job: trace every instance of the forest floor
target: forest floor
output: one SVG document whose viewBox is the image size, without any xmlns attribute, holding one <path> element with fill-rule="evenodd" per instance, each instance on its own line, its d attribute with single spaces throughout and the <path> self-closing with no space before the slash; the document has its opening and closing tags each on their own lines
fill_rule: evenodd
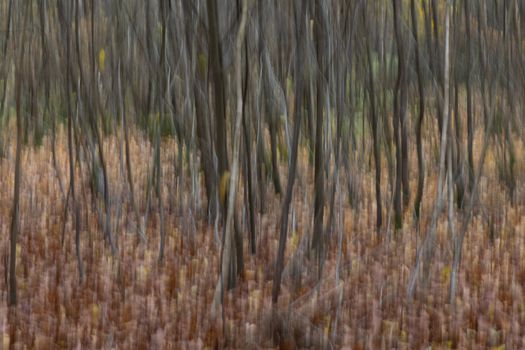
<svg viewBox="0 0 525 350">
<path fill-rule="evenodd" d="M 208 223 L 203 212 L 204 195 L 191 196 L 192 180 L 186 173 L 179 183 L 173 173 L 177 158 L 174 141 L 165 141 L 162 146 L 163 188 L 166 230 L 165 259 L 161 265 L 157 261 L 159 246 L 159 220 L 156 201 L 152 201 L 152 208 L 146 232 L 147 242 L 142 244 L 136 234 L 133 212 L 129 204 L 125 168 L 119 161 L 118 138 L 110 137 L 105 145 L 110 179 L 113 233 L 119 250 L 113 257 L 103 238 L 91 197 L 85 169 L 78 171 L 77 199 L 81 201 L 81 249 L 86 279 L 79 283 L 71 209 L 61 241 L 66 196 L 60 191 L 59 178 L 65 191 L 68 185 L 68 159 L 64 133 L 59 132 L 56 148 L 58 175 L 53 163 L 49 138 L 39 149 L 25 148 L 22 169 L 21 231 L 17 247 L 18 306 L 7 308 L 6 276 L 14 170 L 14 147 L 7 148 L 7 157 L 0 162 L 0 244 L 2 263 L 0 267 L 0 331 L 3 348 L 64 348 L 191 349 L 223 347 L 234 348 L 345 348 L 359 349 L 478 348 L 511 349 L 525 348 L 525 262 L 523 257 L 525 236 L 525 192 L 520 186 L 524 177 L 523 164 L 517 163 L 517 190 L 515 204 L 511 205 L 496 178 L 494 155 L 488 154 L 485 175 L 480 184 L 481 203 L 477 208 L 464 243 L 455 308 L 447 301 L 453 248 L 444 211 L 438 223 L 438 238 L 427 284 L 419 288 L 412 304 L 406 301 L 407 282 L 415 262 L 416 250 L 426 232 L 434 203 L 437 170 L 428 166 L 420 231 L 407 210 L 404 229 L 378 242 L 375 230 L 375 211 L 372 169 L 355 169 L 360 201 L 359 210 L 348 205 L 346 180 L 342 180 L 336 204 L 340 214 L 336 214 L 334 229 L 328 236 L 327 255 L 319 284 L 314 259 L 296 253 L 307 245 L 312 219 L 312 172 L 305 154 L 301 154 L 292 207 L 283 288 L 277 307 L 271 307 L 272 280 L 278 243 L 278 226 L 282 200 L 268 187 L 264 214 L 257 217 L 257 254 L 249 255 L 247 233 L 244 240 L 245 274 L 234 289 L 226 293 L 224 313 L 215 320 L 210 319 L 210 307 L 218 275 L 220 244 L 215 237 L 213 222 Z M 151 146 L 135 134 L 132 140 L 132 159 L 139 211 L 145 212 L 145 192 L 152 154 Z M 338 236 L 341 232 L 341 256 L 338 264 Z M 519 145 L 517 159 L 523 159 L 523 147 Z M 384 185 L 385 203 L 389 203 L 389 192 Z M 240 215 L 242 228 L 246 228 L 244 216 Z M 294 254 L 296 265 L 288 264 Z M 416 173 L 411 181 L 415 188 Z M 383 185 L 389 180 L 385 173 Z"/>
</svg>

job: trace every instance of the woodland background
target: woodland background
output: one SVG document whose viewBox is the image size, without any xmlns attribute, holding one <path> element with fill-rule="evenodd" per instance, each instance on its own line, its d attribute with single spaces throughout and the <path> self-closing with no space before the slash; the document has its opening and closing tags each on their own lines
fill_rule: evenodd
<svg viewBox="0 0 525 350">
<path fill-rule="evenodd" d="M 518 0 L 285 0 L 1 0 L 0 5 L 0 257 L 1 331 L 3 348 L 327 348 L 477 348 L 512 349 L 525 348 L 524 176 L 525 2 Z"/>
</svg>

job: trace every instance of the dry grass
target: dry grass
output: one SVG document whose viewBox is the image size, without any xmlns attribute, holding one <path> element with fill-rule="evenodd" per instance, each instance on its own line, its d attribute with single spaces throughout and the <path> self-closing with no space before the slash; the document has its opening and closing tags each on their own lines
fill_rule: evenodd
<svg viewBox="0 0 525 350">
<path fill-rule="evenodd" d="M 277 311 L 272 312 L 271 295 L 273 268 L 276 254 L 280 201 L 268 190 L 267 214 L 257 219 L 258 254 L 252 257 L 245 246 L 246 267 L 245 280 L 225 296 L 224 326 L 221 319 L 211 325 L 208 315 L 218 273 L 220 246 L 214 241 L 212 225 L 208 225 L 201 210 L 191 211 L 190 178 L 185 174 L 183 186 L 175 186 L 173 172 L 176 144 L 166 141 L 163 145 L 164 189 L 167 233 L 165 261 L 159 267 L 157 260 L 159 239 L 157 214 L 152 214 L 147 230 L 148 243 L 142 245 L 134 233 L 134 219 L 128 202 L 125 175 L 119 172 L 119 154 L 115 137 L 106 142 L 113 200 L 124 202 L 116 233 L 119 250 L 115 257 L 104 242 L 90 198 L 82 206 L 82 256 L 86 270 L 85 282 L 79 284 L 71 218 L 68 214 L 64 245 L 60 241 L 64 204 L 51 159 L 49 139 L 40 150 L 25 149 L 23 160 L 23 189 L 17 275 L 19 287 L 19 302 L 16 309 L 7 310 L 5 278 L 1 278 L 0 330 L 3 348 L 127 348 L 132 349 L 169 348 L 173 349 L 214 347 L 257 348 L 280 346 L 387 349 L 394 348 L 482 348 L 515 349 L 525 347 L 524 258 L 524 194 L 519 185 L 523 179 L 518 177 L 517 204 L 512 208 L 495 178 L 491 158 L 487 159 L 487 170 L 481 186 L 482 202 L 470 227 L 464 246 L 455 311 L 447 302 L 452 248 L 444 215 L 438 226 L 438 240 L 429 285 L 419 289 L 415 302 L 408 306 L 405 301 L 406 286 L 414 261 L 416 247 L 425 231 L 418 233 L 408 212 L 404 232 L 388 243 L 377 244 L 374 231 L 375 213 L 372 173 L 362 169 L 361 178 L 362 204 L 360 212 L 352 211 L 345 200 L 342 210 L 343 238 L 340 286 L 335 286 L 336 238 L 331 240 L 322 283 L 316 290 L 315 270 L 307 259 L 302 261 L 301 285 L 292 289 L 291 278 L 287 274 Z M 286 255 L 289 261 L 293 248 L 300 247 L 311 226 L 311 174 L 302 155 L 299 167 L 301 177 L 295 190 L 292 210 L 297 220 L 297 232 L 291 232 Z M 0 252 L 2 260 L 6 262 L 13 180 L 13 149 L 9 149 L 7 159 L 1 161 L 0 196 Z M 136 134 L 131 146 L 140 211 L 144 210 L 146 179 L 152 149 Z M 424 229 L 433 204 L 436 171 L 429 167 L 422 225 Z M 58 137 L 57 154 L 62 181 L 67 185 L 67 155 L 62 132 Z M 486 215 L 494 216 L 496 235 L 492 242 L 488 236 Z M 5 277 L 6 265 L 0 264 L 0 274 Z M 85 184 L 85 174 L 78 172 L 78 178 Z M 520 162 L 516 174 L 523 174 Z"/>
</svg>

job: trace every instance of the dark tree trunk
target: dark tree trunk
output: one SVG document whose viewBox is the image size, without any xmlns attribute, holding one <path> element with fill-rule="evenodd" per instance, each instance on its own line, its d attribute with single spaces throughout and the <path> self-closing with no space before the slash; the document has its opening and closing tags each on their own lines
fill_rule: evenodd
<svg viewBox="0 0 525 350">
<path fill-rule="evenodd" d="M 394 138 L 396 146 L 396 170 L 394 200 L 395 224 L 396 230 L 402 228 L 403 222 L 403 214 L 401 192 L 408 193 L 404 188 L 405 182 L 408 189 L 408 178 L 404 181 L 405 175 L 408 171 L 405 167 L 405 160 L 407 160 L 404 148 L 404 144 L 403 135 L 406 140 L 406 134 L 404 130 L 406 115 L 406 69 L 404 41 L 402 33 L 402 25 L 400 16 L 402 12 L 401 2 L 398 0 L 393 0 L 394 25 L 397 49 L 398 53 L 398 72 L 394 95 L 394 114 L 393 118 L 394 130 Z"/>
<path fill-rule="evenodd" d="M 323 139 L 324 111 L 324 107 L 325 98 L 324 91 L 326 82 L 325 61 L 325 27 L 323 10 L 319 0 L 315 0 L 314 34 L 315 38 L 317 59 L 319 66 L 317 75 L 316 100 L 316 128 L 315 147 L 314 170 L 314 218 L 313 235 L 311 244 L 311 248 L 314 249 L 317 255 L 319 267 L 319 273 L 321 273 L 321 264 L 323 252 L 323 239 L 324 193 L 324 154 L 323 150 L 324 146 Z"/>
<path fill-rule="evenodd" d="M 218 160 L 218 168 L 220 179 L 228 169 L 227 138 L 226 116 L 225 93 L 225 82 L 222 58 L 218 17 L 217 0 L 207 0 L 208 22 L 208 30 L 209 50 L 210 60 L 209 64 L 211 67 L 214 90 L 214 105 L 216 125 L 216 149 Z"/>
<path fill-rule="evenodd" d="M 373 151 L 375 167 L 375 188 L 376 210 L 376 232 L 379 238 L 381 226 L 383 222 L 382 215 L 381 182 L 381 156 L 379 138 L 378 121 L 378 117 L 376 109 L 376 102 L 374 78 L 372 62 L 372 54 L 368 36 L 366 41 L 367 59 L 367 66 L 368 80 L 367 88 L 370 100 L 370 121 L 372 132 Z M 370 28 L 368 22 L 369 20 L 364 6 L 363 9 L 363 18 L 366 28 Z"/>
<path fill-rule="evenodd" d="M 277 303 L 280 291 L 282 271 L 284 264 L 284 256 L 286 245 L 289 211 L 292 198 L 294 184 L 296 175 L 297 159 L 297 153 L 299 140 L 302 109 L 303 86 L 303 66 L 299 57 L 302 52 L 302 41 L 306 7 L 302 0 L 296 0 L 294 4 L 295 11 L 299 10 L 299 14 L 295 16 L 296 51 L 295 66 L 295 83 L 294 92 L 295 96 L 294 111 L 295 116 L 293 134 L 291 156 L 289 166 L 289 173 L 284 201 L 281 213 L 280 224 L 279 246 L 276 260 L 274 280 L 273 281 L 272 298 L 273 304 Z"/>
<path fill-rule="evenodd" d="M 425 111 L 425 89 L 423 81 L 423 74 L 421 64 L 421 50 L 418 35 L 418 23 L 417 14 L 415 6 L 415 0 L 411 0 L 412 33 L 415 40 L 416 48 L 415 58 L 417 74 L 417 80 L 419 95 L 419 104 L 418 117 L 416 127 L 416 140 L 417 148 L 418 170 L 418 182 L 414 205 L 414 211 L 416 219 L 419 220 L 420 216 L 420 210 L 424 187 L 425 171 L 422 138 L 422 129 Z"/>
</svg>

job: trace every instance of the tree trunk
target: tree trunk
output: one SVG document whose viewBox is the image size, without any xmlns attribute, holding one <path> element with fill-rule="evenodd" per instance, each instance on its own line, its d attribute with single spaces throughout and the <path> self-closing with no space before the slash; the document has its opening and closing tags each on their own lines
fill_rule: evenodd
<svg viewBox="0 0 525 350">
<path fill-rule="evenodd" d="M 383 223 L 382 212 L 381 185 L 381 152 L 379 140 L 378 119 L 376 108 L 376 103 L 375 86 L 372 61 L 372 54 L 369 41 L 369 36 L 367 36 L 366 44 L 367 66 L 367 72 L 368 76 L 367 83 L 367 88 L 370 100 L 370 120 L 372 135 L 373 150 L 375 167 L 375 189 L 376 211 L 376 233 L 379 238 L 380 235 L 380 230 Z M 365 23 L 365 28 L 370 28 L 368 22 L 369 20 L 366 11 L 365 12 L 366 7 L 363 7 L 363 19 Z"/>
<path fill-rule="evenodd" d="M 21 30 L 23 31 L 21 43 L 19 47 L 15 47 L 15 54 L 18 48 L 18 63 L 16 71 L 15 82 L 16 116 L 16 149 L 14 187 L 13 198 L 13 205 L 11 213 L 10 240 L 9 267 L 9 285 L 8 306 L 15 306 L 17 302 L 17 280 L 16 276 L 17 240 L 20 229 L 20 192 L 22 172 L 21 158 L 23 133 L 22 126 L 22 107 L 21 96 L 22 92 L 23 66 L 25 54 L 25 50 L 27 14 L 27 6 Z"/>
<path fill-rule="evenodd" d="M 217 0 L 207 0 L 208 22 L 208 33 L 210 62 L 214 87 L 214 104 L 216 116 L 215 117 L 217 130 L 216 131 L 216 149 L 218 160 L 219 179 L 221 178 L 228 169 L 227 138 L 226 117 L 225 94 L 225 87 L 224 74 L 222 60 L 221 46 L 219 34 L 219 28 L 217 8 Z"/>
<path fill-rule="evenodd" d="M 273 304 L 277 303 L 280 291 L 282 271 L 284 264 L 284 255 L 286 247 L 289 211 L 292 198 L 297 165 L 297 153 L 302 115 L 303 79 L 303 66 L 299 55 L 303 52 L 301 39 L 302 41 L 306 6 L 302 0 L 299 0 L 293 3 L 295 8 L 300 7 L 299 14 L 296 18 L 295 29 L 296 38 L 295 73 L 295 84 L 294 93 L 295 97 L 294 108 L 295 119 L 293 132 L 292 147 L 289 165 L 289 172 L 285 196 L 282 208 L 280 222 L 280 230 L 278 251 L 276 261 L 272 292 L 272 300 Z"/>
<path fill-rule="evenodd" d="M 394 138 L 396 145 L 396 173 L 394 198 L 395 226 L 396 230 L 401 229 L 403 224 L 403 205 L 407 206 L 410 196 L 410 192 L 408 178 L 408 138 L 406 128 L 407 118 L 406 114 L 407 94 L 407 79 L 406 75 L 407 55 L 401 20 L 402 12 L 402 2 L 398 0 L 393 0 L 394 26 L 398 56 L 398 72 L 394 95 Z M 401 195 L 403 195 L 403 203 L 402 202 Z"/>
<path fill-rule="evenodd" d="M 242 66 L 241 55 L 242 46 L 246 31 L 246 27 L 248 8 L 248 0 L 243 0 L 242 13 L 235 48 L 235 82 L 237 97 L 236 114 L 234 132 L 233 159 L 232 161 L 230 183 L 228 197 L 228 206 L 222 252 L 221 257 L 220 276 L 216 286 L 214 296 L 211 307 L 211 318 L 215 320 L 217 313 L 217 309 L 223 297 L 224 281 L 229 280 L 229 270 L 231 262 L 231 250 L 233 243 L 232 223 L 235 207 L 237 189 L 239 173 L 239 155 L 241 131 L 242 115 L 243 106 L 241 64 Z"/>
<path fill-rule="evenodd" d="M 418 23 L 417 14 L 415 6 L 415 0 L 411 0 L 412 33 L 415 40 L 416 50 L 415 56 L 417 75 L 417 80 L 419 96 L 419 103 L 418 118 L 416 126 L 417 160 L 418 158 L 418 182 L 414 205 L 414 211 L 416 219 L 419 221 L 420 215 L 420 210 L 424 187 L 425 171 L 424 158 L 422 140 L 422 129 L 425 111 L 425 93 L 423 79 L 423 73 L 421 65 L 421 50 L 418 37 Z"/>
<path fill-rule="evenodd" d="M 323 107 L 325 98 L 324 92 L 326 76 L 325 67 L 325 25 L 323 10 L 319 0 L 315 0 L 315 15 L 314 30 L 317 60 L 319 65 L 317 74 L 316 103 L 316 128 L 315 149 L 314 172 L 314 217 L 313 236 L 310 248 L 315 250 L 318 261 L 319 275 L 321 272 L 321 264 L 323 252 L 323 239 L 324 190 L 324 154 L 323 150 L 324 146 L 323 139 L 324 111 Z"/>
<path fill-rule="evenodd" d="M 412 300 L 415 290 L 416 284 L 422 264 L 424 264 L 425 279 L 429 277 L 430 265 L 433 253 L 436 236 L 437 220 L 442 208 L 443 192 L 443 184 L 445 176 L 445 160 L 447 144 L 449 113 L 448 107 L 449 105 L 449 39 L 450 13 L 451 1 L 447 0 L 445 16 L 445 45 L 444 68 L 444 87 L 443 91 L 444 105 L 442 120 L 440 151 L 439 167 L 437 191 L 437 197 L 432 214 L 431 223 L 425 238 L 417 252 L 416 260 L 416 264 L 410 276 L 407 291 L 407 300 Z"/>
</svg>

